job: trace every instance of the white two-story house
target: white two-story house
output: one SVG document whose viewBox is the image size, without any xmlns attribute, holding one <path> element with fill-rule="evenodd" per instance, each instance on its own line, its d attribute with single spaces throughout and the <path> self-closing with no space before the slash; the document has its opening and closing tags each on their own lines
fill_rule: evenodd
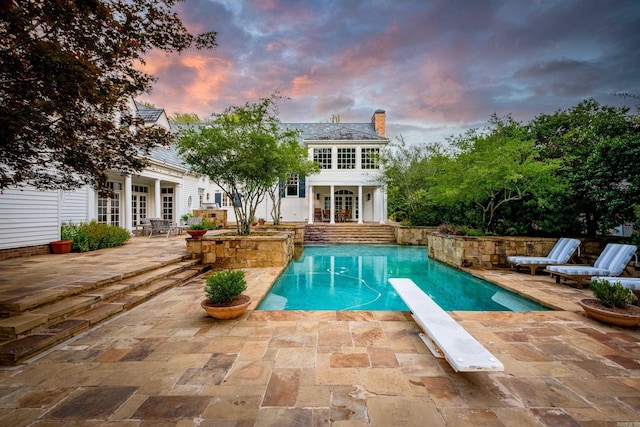
<svg viewBox="0 0 640 427">
<path fill-rule="evenodd" d="M 114 225 L 133 231 L 143 218 L 161 218 L 177 223 L 181 215 L 201 206 L 212 192 L 213 187 L 207 179 L 194 174 L 178 155 L 174 146 L 165 148 L 160 147 L 153 150 L 148 157 L 149 164 L 140 174 L 127 175 L 114 171 L 108 172 L 109 186 L 113 191 L 112 197 L 102 197 L 88 185 L 73 191 L 42 191 L 32 187 L 12 188 L 4 190 L 0 195 L 0 259 L 36 254 L 49 253 L 49 242 L 59 240 L 61 223 L 76 223 L 92 221 Z M 137 116 L 144 120 L 146 126 L 159 126 L 170 131 L 170 123 L 164 110 L 145 106 L 132 100 L 130 106 Z"/>
<path fill-rule="evenodd" d="M 386 113 L 382 110 L 376 110 L 370 122 L 358 123 L 283 123 L 282 127 L 301 130 L 301 142 L 308 150 L 309 158 L 320 165 L 320 173 L 305 177 L 292 176 L 281 191 L 282 198 L 281 205 L 282 222 L 321 222 L 333 223 L 337 221 L 370 222 L 384 223 L 386 219 L 387 205 L 385 188 L 380 179 L 380 165 L 378 157 L 389 143 L 386 133 Z M 229 209 L 228 217 L 232 223 L 235 218 L 230 200 L 217 190 L 213 201 L 223 208 Z M 257 209 L 256 215 L 269 221 L 271 213 L 271 202 L 267 197 Z"/>
<path fill-rule="evenodd" d="M 92 221 L 120 226 L 132 232 L 143 218 L 161 218 L 177 223 L 182 215 L 202 207 L 217 206 L 227 210 L 228 221 L 234 223 L 235 217 L 231 201 L 205 177 L 196 176 L 179 156 L 175 146 L 166 148 L 157 148 L 149 155 L 149 165 L 138 175 L 125 175 L 115 171 L 108 174 L 113 196 L 104 198 L 88 186 L 72 191 L 43 191 L 30 187 L 7 189 L 0 195 L 0 259 L 36 254 L 49 253 L 49 242 L 60 239 L 61 223 Z M 293 177 L 282 187 L 281 222 L 309 222 L 321 221 L 331 223 L 338 221 L 385 222 L 387 207 L 384 186 L 379 180 L 380 171 L 377 155 L 383 151 L 389 142 L 385 135 L 385 111 L 377 110 L 369 123 L 293 123 L 282 125 L 301 130 L 301 141 L 308 149 L 309 157 L 320 164 L 321 173 L 306 177 Z M 131 107 L 147 125 L 172 129 L 164 109 L 150 108 L 133 101 Z M 270 202 L 267 197 L 258 210 L 257 215 L 269 221 L 271 210 Z"/>
</svg>

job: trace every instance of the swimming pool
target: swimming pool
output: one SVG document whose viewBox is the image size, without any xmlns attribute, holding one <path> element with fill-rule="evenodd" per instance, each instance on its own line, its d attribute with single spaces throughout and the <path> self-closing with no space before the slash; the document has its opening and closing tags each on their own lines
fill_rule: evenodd
<svg viewBox="0 0 640 427">
<path fill-rule="evenodd" d="M 388 245 L 316 245 L 305 247 L 301 256 L 289 263 L 257 308 L 259 310 L 381 310 L 404 311 L 409 310 L 388 282 L 388 278 L 410 278 L 439 305 L 446 311 L 460 310 L 467 311 L 541 311 L 547 308 L 487 282 L 427 258 L 427 249 L 423 247 Z"/>
</svg>

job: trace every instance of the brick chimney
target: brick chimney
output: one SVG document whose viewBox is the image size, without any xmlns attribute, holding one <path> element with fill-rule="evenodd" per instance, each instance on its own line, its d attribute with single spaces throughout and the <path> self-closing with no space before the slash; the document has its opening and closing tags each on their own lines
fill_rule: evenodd
<svg viewBox="0 0 640 427">
<path fill-rule="evenodd" d="M 386 114 L 384 110 L 379 109 L 374 112 L 371 121 L 377 134 L 382 137 L 386 137 Z"/>
</svg>

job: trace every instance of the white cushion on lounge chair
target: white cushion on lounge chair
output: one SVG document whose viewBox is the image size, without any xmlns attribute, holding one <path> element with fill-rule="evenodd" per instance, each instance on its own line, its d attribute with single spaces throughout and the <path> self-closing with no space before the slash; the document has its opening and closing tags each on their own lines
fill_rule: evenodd
<svg viewBox="0 0 640 427">
<path fill-rule="evenodd" d="M 588 275 L 597 276 L 618 276 L 622 273 L 637 249 L 636 245 L 616 244 L 609 243 L 605 248 L 596 261 L 593 266 L 573 265 L 549 265 L 545 269 L 552 274 L 557 273 L 570 276 L 584 276 Z"/>
<path fill-rule="evenodd" d="M 595 276 L 590 279 L 593 280 L 606 280 L 613 284 L 619 282 L 623 286 L 629 289 L 634 290 L 640 290 L 640 277 L 617 277 L 599 276 Z"/>
<path fill-rule="evenodd" d="M 507 258 L 508 262 L 518 265 L 540 265 L 563 264 L 567 263 L 580 244 L 580 239 L 564 238 L 560 238 L 546 257 L 511 256 Z"/>
</svg>

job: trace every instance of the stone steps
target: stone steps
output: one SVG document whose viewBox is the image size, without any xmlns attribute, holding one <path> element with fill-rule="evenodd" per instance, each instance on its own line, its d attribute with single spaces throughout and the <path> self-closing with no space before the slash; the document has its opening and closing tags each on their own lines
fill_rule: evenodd
<svg viewBox="0 0 640 427">
<path fill-rule="evenodd" d="M 392 226 L 380 224 L 359 224 L 342 223 L 338 224 L 309 224 L 305 226 L 305 243 L 360 243 L 364 244 L 383 243 L 396 243 L 395 228 Z"/>
<path fill-rule="evenodd" d="M 184 283 L 208 270 L 209 266 L 201 265 L 198 260 L 184 260 L 180 259 L 150 271 L 144 271 L 120 280 L 110 281 L 97 286 L 89 284 L 83 286 L 84 292 L 76 293 L 53 300 L 48 298 L 18 312 L 12 311 L 10 317 L 0 318 L 0 365 L 9 366 L 16 365 L 124 311 L 129 310 L 163 291 Z"/>
</svg>

